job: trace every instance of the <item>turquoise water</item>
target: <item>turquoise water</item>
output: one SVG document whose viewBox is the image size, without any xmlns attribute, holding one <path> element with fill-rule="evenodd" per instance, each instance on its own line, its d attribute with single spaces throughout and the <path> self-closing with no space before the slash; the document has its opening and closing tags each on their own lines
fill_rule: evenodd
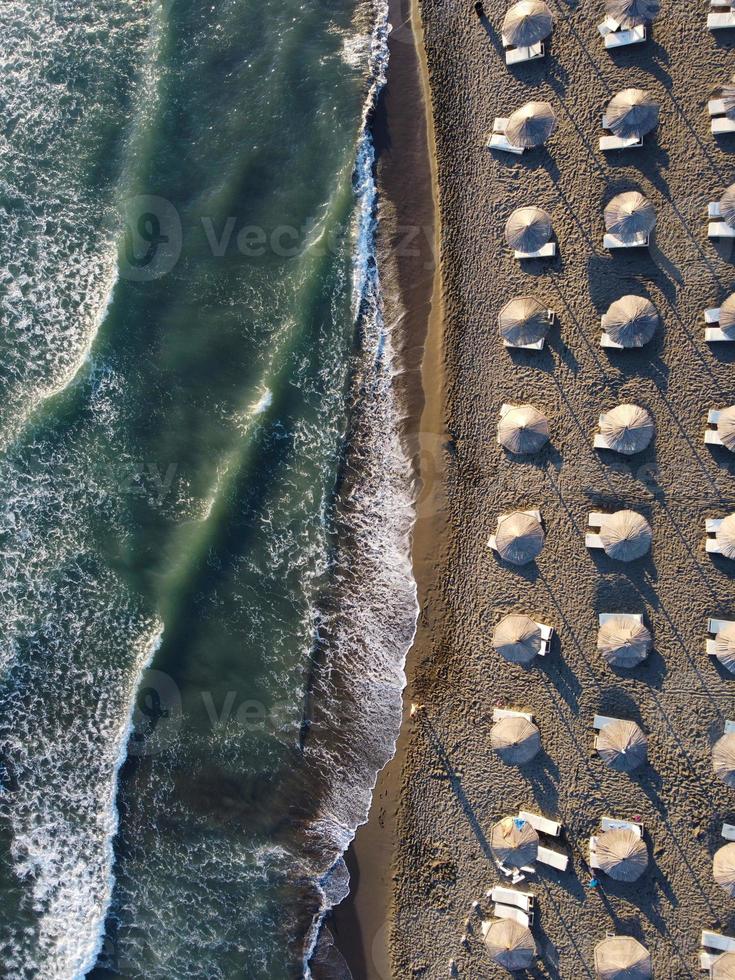
<svg viewBox="0 0 735 980">
<path fill-rule="evenodd" d="M 321 913 L 347 888 L 341 855 L 366 814 L 375 773 L 391 753 L 399 721 L 403 660 L 415 623 L 415 593 L 407 556 L 412 509 L 410 477 L 398 436 L 391 338 L 382 320 L 379 275 L 372 252 L 376 206 L 368 117 L 385 72 L 387 22 L 382 2 L 235 0 L 156 2 L 152 0 L 6 0 L 1 11 L 0 311 L 0 445 L 0 953 L 3 977 L 288 978 L 304 975 Z"/>
</svg>

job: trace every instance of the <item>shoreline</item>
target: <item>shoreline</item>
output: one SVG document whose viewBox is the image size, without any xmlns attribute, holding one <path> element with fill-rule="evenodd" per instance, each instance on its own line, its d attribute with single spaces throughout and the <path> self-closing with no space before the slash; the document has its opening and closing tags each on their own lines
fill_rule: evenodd
<svg viewBox="0 0 735 980">
<path fill-rule="evenodd" d="M 397 351 L 402 373 L 397 382 L 405 410 L 403 436 L 410 453 L 419 491 L 412 540 L 412 562 L 420 610 L 416 635 L 406 658 L 403 719 L 394 756 L 378 775 L 367 822 L 360 827 L 344 858 L 350 874 L 350 893 L 329 915 L 326 924 L 354 980 L 390 980 L 390 931 L 393 890 L 392 886 L 397 807 L 402 784 L 407 735 L 407 721 L 416 667 L 424 641 L 423 612 L 430 592 L 433 551 L 444 519 L 437 493 L 440 477 L 444 411 L 441 346 L 440 274 L 438 264 L 438 187 L 433 142 L 433 125 L 418 0 L 390 0 L 391 41 L 388 81 L 378 107 L 373 125 L 380 204 L 380 222 L 377 242 L 386 316 L 401 341 Z M 417 98 L 425 111 L 417 118 Z"/>
</svg>

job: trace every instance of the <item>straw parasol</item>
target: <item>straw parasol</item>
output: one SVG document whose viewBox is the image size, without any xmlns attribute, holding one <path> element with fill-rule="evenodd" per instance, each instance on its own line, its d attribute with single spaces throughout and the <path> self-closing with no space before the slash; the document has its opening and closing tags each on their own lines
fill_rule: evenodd
<svg viewBox="0 0 735 980">
<path fill-rule="evenodd" d="M 540 734 L 537 726 L 525 718 L 517 716 L 511 716 L 502 719 L 495 724 L 491 731 L 491 745 L 505 763 L 512 765 L 521 765 L 530 761 L 537 755 L 541 747 Z"/>
<path fill-rule="evenodd" d="M 634 721 L 615 720 L 604 726 L 599 733 L 597 740 L 597 749 L 601 758 L 610 768 L 618 771 L 629 772 L 635 770 L 647 761 L 647 739 L 643 732 Z"/>
<path fill-rule="evenodd" d="M 715 774 L 729 787 L 735 788 L 735 732 L 725 734 L 714 744 L 712 752 L 712 763 Z"/>
<path fill-rule="evenodd" d="M 636 88 L 629 88 L 623 90 L 614 96 L 608 104 L 605 114 L 609 128 L 619 137 L 627 139 L 632 137 L 641 138 L 656 127 L 659 117 L 659 106 L 649 95 L 646 91 Z"/>
<path fill-rule="evenodd" d="M 647 980 L 652 977 L 652 967 L 650 953 L 638 941 L 631 937 L 617 936 L 619 937 L 609 937 L 599 943 L 595 949 L 595 967 L 597 980 Z"/>
<path fill-rule="evenodd" d="M 640 452 L 647 448 L 653 437 L 655 429 L 652 417 L 647 410 L 632 404 L 623 404 L 613 409 L 604 415 L 600 427 L 602 435 L 607 439 L 609 447 L 615 451 L 623 454 L 630 455 Z"/>
<path fill-rule="evenodd" d="M 536 956 L 536 945 L 530 929 L 512 920 L 506 919 L 498 919 L 491 924 L 485 936 L 486 947 L 492 960 L 510 972 L 530 969 Z"/>
<path fill-rule="evenodd" d="M 526 821 L 509 816 L 503 819 L 494 825 L 491 832 L 491 848 L 495 858 L 505 865 L 512 868 L 520 868 L 536 861 L 538 852 L 539 838 L 535 829 Z"/>
<path fill-rule="evenodd" d="M 507 244 L 512 248 L 527 253 L 535 252 L 548 242 L 552 233 L 552 225 L 550 215 L 541 208 L 534 206 L 527 206 L 515 210 L 508 219 L 505 226 L 505 236 Z"/>
<path fill-rule="evenodd" d="M 620 23 L 621 27 L 627 29 L 649 23 L 656 17 L 660 9 L 660 0 L 606 0 L 606 12 Z"/>
<path fill-rule="evenodd" d="M 717 427 L 718 434 L 724 446 L 731 451 L 735 452 L 735 406 L 731 406 L 720 411 Z"/>
<path fill-rule="evenodd" d="M 640 558 L 650 550 L 652 537 L 652 532 L 650 526 L 643 516 L 631 510 L 622 510 L 610 515 L 605 515 L 600 530 L 600 536 L 606 554 L 614 559 L 627 562 Z"/>
<path fill-rule="evenodd" d="M 735 559 L 735 513 L 725 517 L 717 530 L 715 536 L 722 555 L 730 559 Z"/>
<path fill-rule="evenodd" d="M 520 296 L 509 301 L 501 310 L 498 319 L 499 331 L 502 338 L 515 345 L 536 343 L 546 337 L 550 326 L 548 309 L 532 296 Z"/>
<path fill-rule="evenodd" d="M 713 875 L 714 879 L 731 897 L 735 897 L 735 843 L 729 843 L 718 849 L 714 856 L 713 863 Z"/>
<path fill-rule="evenodd" d="M 511 145 L 516 147 L 533 148 L 543 145 L 556 128 L 556 118 L 550 103 L 533 101 L 526 104 L 511 114 L 508 120 L 505 132 L 506 137 Z"/>
<path fill-rule="evenodd" d="M 517 565 L 522 565 L 534 560 L 540 553 L 544 545 L 545 537 L 543 529 L 539 521 L 535 517 L 523 512 L 515 512 L 500 520 L 496 534 L 496 547 L 498 552 L 503 559 Z"/>
<path fill-rule="evenodd" d="M 721 216 L 730 228 L 735 228 L 735 184 L 731 184 L 726 190 L 722 196 L 719 203 Z"/>
<path fill-rule="evenodd" d="M 553 15 L 546 3 L 541 0 L 521 0 L 507 10 L 503 25 L 502 32 L 505 39 L 508 43 L 516 47 L 529 47 L 548 37 L 553 27 Z"/>
<path fill-rule="evenodd" d="M 505 449 L 514 454 L 528 454 L 538 452 L 549 439 L 549 429 L 548 422 L 544 415 L 533 406 L 529 404 L 511 407 L 500 420 L 498 426 L 498 440 Z"/>
<path fill-rule="evenodd" d="M 493 648 L 506 660 L 517 663 L 529 663 L 541 651 L 543 643 L 543 637 L 538 625 L 528 615 L 506 615 L 497 625 L 493 637 Z"/>
<path fill-rule="evenodd" d="M 715 654 L 719 662 L 728 670 L 732 673 L 735 673 L 735 624 L 730 623 L 722 628 L 717 634 L 715 640 Z"/>
<path fill-rule="evenodd" d="M 597 648 L 610 666 L 625 668 L 633 668 L 639 665 L 647 656 L 652 646 L 652 638 L 650 632 L 643 624 L 633 620 L 628 620 L 620 615 L 606 621 L 600 628 L 597 641 Z"/>
<path fill-rule="evenodd" d="M 648 853 L 645 843 L 633 830 L 623 829 L 605 831 L 597 837 L 597 845 L 596 849 L 598 861 L 602 870 L 615 880 L 625 882 L 632 882 L 637 880 L 646 869 L 648 865 Z"/>
<path fill-rule="evenodd" d="M 641 347 L 650 341 L 654 335 L 659 324 L 659 316 L 653 304 L 646 298 L 633 295 L 626 295 L 611 304 L 607 312 L 602 318 L 602 327 L 613 341 L 627 348 Z"/>
<path fill-rule="evenodd" d="M 735 980 L 735 952 L 727 952 L 717 958 L 711 969 L 711 976 L 712 980 Z"/>
<path fill-rule="evenodd" d="M 604 210 L 605 227 L 607 231 L 618 236 L 624 242 L 631 242 L 635 240 L 642 234 L 649 234 L 656 225 L 656 214 L 653 206 L 639 191 L 630 191 L 619 194 L 612 198 Z"/>
</svg>

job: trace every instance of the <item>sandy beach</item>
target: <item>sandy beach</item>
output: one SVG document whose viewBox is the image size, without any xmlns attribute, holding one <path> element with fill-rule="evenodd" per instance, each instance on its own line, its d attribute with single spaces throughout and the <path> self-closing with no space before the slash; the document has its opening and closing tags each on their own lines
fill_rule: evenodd
<svg viewBox="0 0 735 980">
<path fill-rule="evenodd" d="M 706 239 L 707 206 L 732 182 L 735 140 L 711 135 L 706 101 L 735 68 L 730 45 L 706 29 L 704 7 L 664 2 L 648 43 L 610 55 L 596 32 L 603 5 L 552 3 L 556 25 L 543 62 L 507 69 L 498 32 L 506 4 L 486 3 L 487 21 L 481 25 L 469 4 L 422 0 L 421 9 L 431 87 L 440 194 L 443 355 L 441 393 L 449 442 L 435 436 L 432 460 L 422 458 L 426 500 L 446 500 L 445 523 L 439 506 L 424 507 L 415 540 L 433 542 L 425 560 L 420 629 L 411 659 L 409 699 L 426 706 L 405 728 L 400 745 L 401 790 L 396 821 L 391 951 L 393 978 L 446 977 L 453 958 L 460 976 L 479 978 L 507 975 L 491 964 L 476 929 L 460 944 L 471 902 L 500 880 L 489 850 L 490 827 L 500 818 L 526 807 L 563 822 L 561 848 L 572 859 L 566 874 L 541 866 L 528 884 L 537 897 L 538 976 L 593 977 L 593 948 L 608 932 L 636 936 L 652 951 L 655 976 L 697 977 L 700 929 L 735 932 L 735 905 L 711 878 L 722 822 L 735 820 L 735 794 L 712 773 L 711 748 L 735 710 L 730 677 L 704 651 L 707 616 L 734 618 L 732 563 L 704 553 L 704 522 L 734 510 L 733 456 L 702 444 L 707 410 L 735 402 L 730 346 L 704 344 L 703 309 L 717 306 L 733 288 L 732 251 Z M 651 865 L 635 886 L 600 875 L 592 888 L 587 843 L 604 815 L 641 821 Z M 662 105 L 659 127 L 639 149 L 605 157 L 597 148 L 601 115 L 613 94 L 631 85 L 646 89 Z M 624 507 L 642 512 L 653 528 L 653 549 L 647 558 L 626 565 L 584 548 L 587 513 Z M 658 221 L 651 248 L 614 256 L 602 249 L 604 206 L 614 193 L 641 190 L 655 205 Z M 550 101 L 559 126 L 546 147 L 514 158 L 483 148 L 495 116 L 506 115 L 532 98 Z M 612 301 L 629 292 L 651 298 L 663 326 L 652 343 L 638 351 L 607 352 L 599 346 L 601 316 Z M 645 663 L 631 672 L 611 670 L 596 651 L 597 617 L 602 612 L 641 612 L 654 637 L 654 650 Z M 503 350 L 497 334 L 497 314 L 508 298 L 525 293 L 536 296 L 558 315 L 542 353 Z M 599 414 L 624 401 L 644 406 L 655 417 L 656 437 L 648 450 L 628 459 L 592 449 Z M 520 568 L 506 565 L 485 547 L 500 512 L 540 507 L 547 538 L 537 562 Z M 507 612 L 526 612 L 557 630 L 550 654 L 527 669 L 506 663 L 491 650 L 492 627 Z M 610 771 L 593 751 L 595 713 L 636 720 L 649 737 L 649 765 L 631 775 Z M 503 237 L 504 223 L 514 208 L 534 204 L 550 212 L 560 255 L 550 263 L 515 263 Z M 514 459 L 497 447 L 496 427 L 502 403 L 530 401 L 549 416 L 552 440 L 537 457 Z M 522 769 L 505 766 L 489 749 L 494 707 L 532 710 L 541 733 L 542 753 Z"/>
</svg>

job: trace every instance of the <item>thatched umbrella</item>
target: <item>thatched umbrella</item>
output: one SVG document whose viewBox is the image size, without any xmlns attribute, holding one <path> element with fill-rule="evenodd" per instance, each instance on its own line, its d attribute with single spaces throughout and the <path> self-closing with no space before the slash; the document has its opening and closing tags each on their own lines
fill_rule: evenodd
<svg viewBox="0 0 735 980">
<path fill-rule="evenodd" d="M 660 0 L 606 0 L 606 12 L 620 23 L 621 27 L 627 29 L 649 23 L 654 20 L 660 9 Z"/>
<path fill-rule="evenodd" d="M 506 137 L 510 144 L 516 147 L 533 148 L 543 145 L 556 128 L 556 118 L 550 103 L 533 101 L 526 104 L 511 114 L 508 120 L 505 132 Z"/>
<path fill-rule="evenodd" d="M 715 639 L 715 654 L 719 662 L 731 673 L 735 673 L 735 624 L 729 623 L 718 632 Z"/>
<path fill-rule="evenodd" d="M 485 944 L 491 958 L 495 963 L 503 967 L 510 972 L 526 970 L 530 969 L 536 956 L 536 945 L 530 929 L 512 920 L 506 919 L 500 919 L 492 922 L 485 935 Z"/>
<path fill-rule="evenodd" d="M 647 410 L 632 404 L 623 404 L 606 413 L 601 423 L 601 433 L 606 438 L 611 449 L 622 454 L 631 455 L 642 451 L 647 448 L 653 437 L 655 430 L 653 419 Z"/>
<path fill-rule="evenodd" d="M 726 952 L 717 958 L 711 969 L 711 976 L 712 980 L 735 980 L 735 952 Z"/>
<path fill-rule="evenodd" d="M 735 405 L 722 410 L 719 415 L 717 426 L 717 432 L 724 446 L 731 451 L 735 452 Z"/>
<path fill-rule="evenodd" d="M 605 227 L 607 231 L 618 236 L 624 242 L 629 243 L 634 241 L 642 234 L 649 234 L 656 225 L 656 214 L 653 206 L 639 191 L 630 191 L 619 194 L 612 198 L 604 210 Z"/>
<path fill-rule="evenodd" d="M 715 774 L 729 787 L 735 788 L 735 732 L 725 734 L 714 744 L 712 752 L 712 763 Z"/>
<path fill-rule="evenodd" d="M 507 220 L 505 227 L 505 236 L 507 244 L 512 248 L 527 253 L 535 252 L 540 249 L 550 240 L 552 232 L 552 225 L 550 215 L 544 210 L 536 206 L 528 206 L 516 209 Z"/>
<path fill-rule="evenodd" d="M 714 879 L 731 897 L 735 897 L 735 843 L 729 843 L 718 849 L 714 856 L 713 863 L 713 875 Z"/>
<path fill-rule="evenodd" d="M 611 304 L 607 312 L 602 318 L 602 327 L 613 341 L 627 348 L 640 348 L 653 338 L 659 324 L 659 315 L 650 300 L 633 294 L 624 296 Z"/>
<path fill-rule="evenodd" d="M 614 667 L 633 668 L 639 665 L 647 656 L 652 646 L 652 637 L 647 628 L 640 622 L 617 616 L 606 621 L 600 628 L 597 641 L 597 648 L 609 664 Z"/>
<path fill-rule="evenodd" d="M 530 761 L 537 755 L 541 748 L 540 733 L 536 725 L 525 718 L 517 716 L 510 716 L 502 719 L 495 724 L 491 731 L 491 745 L 505 763 L 512 765 L 521 765 Z"/>
<path fill-rule="evenodd" d="M 605 114 L 609 128 L 619 137 L 626 139 L 633 137 L 640 139 L 657 125 L 659 117 L 659 106 L 643 89 L 629 88 L 623 90 L 613 97 L 608 104 Z"/>
<path fill-rule="evenodd" d="M 498 441 L 508 451 L 515 454 L 530 454 L 539 451 L 548 440 L 549 436 L 549 426 L 546 417 L 530 404 L 511 407 L 500 420 L 498 426 Z"/>
<path fill-rule="evenodd" d="M 527 615 L 506 615 L 497 625 L 493 637 L 493 647 L 503 658 L 511 662 L 526 664 L 533 660 L 539 653 L 543 645 L 543 637 L 538 625 Z"/>
<path fill-rule="evenodd" d="M 538 852 L 539 838 L 537 833 L 530 823 L 521 819 L 508 816 L 494 825 L 491 832 L 491 848 L 496 858 L 506 866 L 514 868 L 518 868 L 531 864 L 536 861 Z"/>
<path fill-rule="evenodd" d="M 541 0 L 521 0 L 509 8 L 504 19 L 502 33 L 508 43 L 516 47 L 529 47 L 548 37 L 553 27 L 553 15 L 546 3 Z"/>
<path fill-rule="evenodd" d="M 507 516 L 499 522 L 496 534 L 496 547 L 498 552 L 503 559 L 517 565 L 522 565 L 534 560 L 542 551 L 545 539 L 545 535 L 541 524 L 535 517 L 523 512 L 516 512 Z"/>
<path fill-rule="evenodd" d="M 600 868 L 615 880 L 625 882 L 632 882 L 637 880 L 646 869 L 648 865 L 648 852 L 644 841 L 634 831 L 626 829 L 605 831 L 597 837 L 597 856 Z"/>
<path fill-rule="evenodd" d="M 643 516 L 631 510 L 622 510 L 610 515 L 605 515 L 600 530 L 600 536 L 606 554 L 614 559 L 627 562 L 640 558 L 650 550 L 652 538 L 652 532 L 650 526 Z"/>
<path fill-rule="evenodd" d="M 719 204 L 721 217 L 730 228 L 735 228 L 735 184 L 731 184 L 722 195 Z"/>
<path fill-rule="evenodd" d="M 647 980 L 652 977 L 652 967 L 650 953 L 638 941 L 631 937 L 616 936 L 607 938 L 599 943 L 595 950 L 595 967 L 597 980 Z"/>
<path fill-rule="evenodd" d="M 522 345 L 536 343 L 546 337 L 550 326 L 548 309 L 532 296 L 520 296 L 509 301 L 501 310 L 498 319 L 499 331 L 502 338 L 515 345 Z"/>
<path fill-rule="evenodd" d="M 618 771 L 629 772 L 634 770 L 644 764 L 647 759 L 647 739 L 643 732 L 635 722 L 622 720 L 615 720 L 604 726 L 599 733 L 597 741 L 597 750 L 602 760 L 611 768 Z"/>
<path fill-rule="evenodd" d="M 725 517 L 717 530 L 715 536 L 720 549 L 720 553 L 725 557 L 735 560 L 735 513 Z"/>
</svg>

